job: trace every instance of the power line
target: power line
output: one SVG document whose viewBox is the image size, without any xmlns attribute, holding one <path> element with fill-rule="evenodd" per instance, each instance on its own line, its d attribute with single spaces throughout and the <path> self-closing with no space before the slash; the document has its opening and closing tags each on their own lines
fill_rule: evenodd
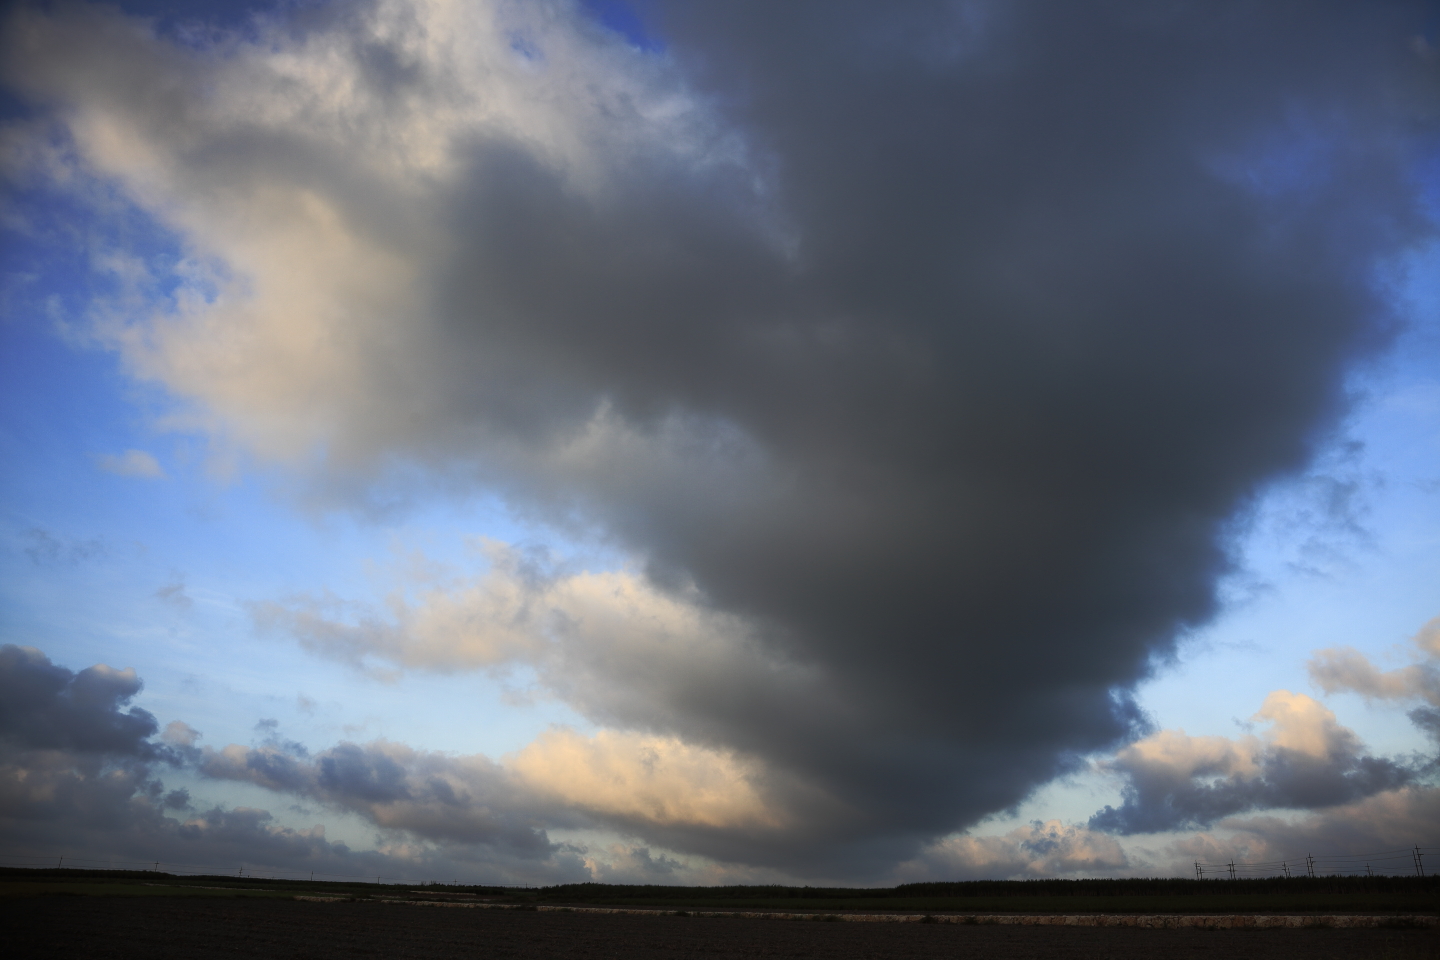
<svg viewBox="0 0 1440 960">
<path fill-rule="evenodd" d="M 1306 877 L 1358 875 L 1374 876 L 1378 867 L 1382 874 L 1405 874 L 1426 875 L 1424 860 L 1425 855 L 1440 856 L 1440 848 L 1416 846 L 1408 848 L 1358 854 L 1336 854 L 1317 856 L 1308 853 L 1275 860 L 1257 861 L 1230 860 L 1219 862 L 1195 861 L 1196 879 L 1212 878 L 1223 873 L 1231 879 L 1247 877 L 1297 876 L 1302 866 Z"/>
</svg>

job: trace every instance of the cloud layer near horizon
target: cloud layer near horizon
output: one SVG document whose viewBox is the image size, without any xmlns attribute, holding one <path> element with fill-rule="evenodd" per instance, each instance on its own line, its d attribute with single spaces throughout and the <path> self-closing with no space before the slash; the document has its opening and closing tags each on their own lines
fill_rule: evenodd
<svg viewBox="0 0 1440 960">
<path fill-rule="evenodd" d="M 1141 733 L 1128 692 L 1187 628 L 1211 617 L 1232 523 L 1266 482 L 1304 465 L 1343 411 L 1347 365 L 1383 345 L 1396 322 L 1376 271 L 1433 234 L 1410 174 L 1413 136 L 1432 130 L 1436 59 L 1411 44 L 1418 6 L 1310 4 L 1299 20 L 1283 7 L 1126 4 L 659 4 L 666 53 L 640 52 L 565 2 L 455 4 L 386 0 L 329 7 L 199 46 L 178 44 L 116 14 L 84 8 L 18 12 L 6 26 L 7 80 L 47 111 L 6 153 L 57 178 L 98 176 L 178 236 L 185 258 L 173 276 L 132 282 L 180 281 L 165 310 L 96 317 L 96 333 L 180 403 L 175 420 L 302 478 L 313 503 L 366 510 L 409 497 L 490 491 L 552 529 L 621 547 L 634 570 L 566 575 L 499 558 L 496 575 L 375 616 L 337 617 L 313 597 L 257 605 L 257 615 L 326 654 L 409 669 L 478 669 L 520 659 L 550 667 L 545 683 L 623 744 L 649 738 L 693 759 L 697 783 L 734 763 L 755 793 L 693 806 L 683 833 L 613 804 L 650 838 L 720 859 L 796 871 L 874 873 L 1019 800 L 1087 755 Z M 426 756 L 373 746 L 327 755 L 334 768 L 420 770 Z M 323 761 L 294 761 L 294 791 L 328 798 Z"/>
<path fill-rule="evenodd" d="M 11 853 L 126 857 L 214 871 L 244 866 L 335 875 L 429 878 L 457 872 L 481 881 L 722 883 L 854 877 L 797 874 L 744 853 L 744 841 L 792 845 L 811 828 L 787 818 L 814 805 L 786 804 L 762 770 L 673 740 L 602 731 L 591 738 L 557 728 L 503 760 L 426 751 L 390 741 L 343 742 L 316 753 L 278 736 L 273 721 L 256 727 L 267 736 L 254 745 L 199 746 L 200 733 L 174 720 L 159 734 L 154 716 L 128 704 L 142 687 L 134 673 L 97 665 L 75 674 L 32 648 L 4 645 L 0 655 L 0 834 Z M 1261 748 L 1253 737 L 1237 742 L 1164 731 L 1124 750 L 1107 765 L 1134 781 L 1123 808 L 1103 810 L 1087 825 L 1037 821 L 1000 835 L 945 837 L 863 878 L 871 882 L 1181 872 L 1191 859 L 1292 857 L 1306 843 L 1328 853 L 1367 852 L 1429 836 L 1440 791 L 1395 760 L 1359 756 L 1358 766 L 1388 770 L 1388 778 L 1355 777 L 1360 743 L 1311 699 L 1280 691 L 1260 711 L 1276 728 Z M 265 808 L 198 806 L 185 788 L 167 790 L 162 778 L 189 774 L 211 783 L 244 782 L 270 791 L 275 799 L 357 816 L 375 829 L 375 850 L 357 850 L 327 839 L 324 824 L 303 828 L 280 825 Z M 1127 851 L 1113 833 L 1168 831 L 1170 837 L 1158 851 Z M 599 831 L 621 840 L 605 845 L 554 840 L 549 832 Z M 1314 810 L 1304 819 L 1226 815 L 1278 807 Z M 1176 837 L 1174 830 L 1197 824 L 1222 828 L 1229 836 L 1201 833 Z"/>
<path fill-rule="evenodd" d="M 1161 731 L 1126 747 L 1102 767 L 1125 778 L 1124 803 L 1118 808 L 1108 806 L 1090 819 L 1093 829 L 1126 834 L 1206 827 L 1227 816 L 1259 809 L 1310 809 L 1332 807 L 1407 785 L 1416 779 L 1416 771 L 1402 762 L 1366 755 L 1357 736 L 1337 722 L 1334 714 L 1312 698 L 1282 690 L 1271 693 L 1253 719 L 1270 725 L 1263 738 L 1252 735 L 1236 740 L 1217 736 L 1189 737 L 1182 731 Z"/>
</svg>

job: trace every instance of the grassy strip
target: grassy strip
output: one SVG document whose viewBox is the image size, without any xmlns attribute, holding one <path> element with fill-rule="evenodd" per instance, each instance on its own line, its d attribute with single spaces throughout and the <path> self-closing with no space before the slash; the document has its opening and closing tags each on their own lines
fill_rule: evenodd
<svg viewBox="0 0 1440 960">
<path fill-rule="evenodd" d="M 1311 878 L 1302 876 L 1231 880 L 1172 878 L 1140 878 L 1004 881 L 979 881 L 907 884 L 891 888 L 842 888 L 767 886 L 686 887 L 654 885 L 570 884 L 544 888 L 539 895 L 551 902 L 604 900 L 619 897 L 661 900 L 690 900 L 700 897 L 710 900 L 780 901 L 787 900 L 828 901 L 896 899 L 914 902 L 937 899 L 1140 897 L 1289 896 L 1382 894 L 1387 895 L 1429 894 L 1440 900 L 1440 878 L 1407 876 L 1364 876 Z"/>
<path fill-rule="evenodd" d="M 88 896 L 265 896 L 282 898 L 297 895 L 409 899 L 485 898 L 516 905 L 543 903 L 638 907 L 665 910 L 762 910 L 831 913 L 845 912 L 1089 914 L 1440 914 L 1440 877 L 1386 877 L 1280 878 L 1230 881 L 1132 878 L 1115 880 L 1005 881 L 911 884 L 893 888 L 828 888 L 767 886 L 679 887 L 585 883 L 525 890 L 478 886 L 386 884 L 229 876 L 182 876 L 150 871 L 100 871 L 51 868 L 0 868 L 0 898 L 68 894 Z"/>
<path fill-rule="evenodd" d="M 162 884 L 179 887 L 223 887 L 227 889 L 264 891 L 289 895 L 300 893 L 333 896 L 406 895 L 411 890 L 422 889 L 413 884 L 379 884 L 363 881 L 337 881 L 269 878 L 246 875 L 179 875 L 162 872 L 123 870 L 91 870 L 64 868 L 0 868 L 0 882 L 76 884 L 81 883 L 113 883 Z M 441 894 L 498 895 L 506 893 L 506 888 L 468 887 L 437 885 L 427 888 Z"/>
<path fill-rule="evenodd" d="M 1056 897 L 1036 896 L 1014 897 L 858 898 L 761 898 L 747 899 L 709 898 L 702 895 L 689 898 L 612 897 L 587 901 L 599 906 L 630 906 L 662 909 L 745 910 L 852 912 L 962 913 L 1153 914 L 1323 914 L 1411 913 L 1432 914 L 1440 912 L 1440 905 L 1432 895 L 1353 894 L 1349 895 L 1269 895 L 1137 897 Z"/>
<path fill-rule="evenodd" d="M 109 897 L 198 897 L 225 898 L 248 897 L 253 898 L 288 899 L 292 894 L 287 892 L 247 889 L 214 889 L 185 884 L 165 884 L 153 885 L 136 882 L 115 882 L 105 883 L 83 882 L 14 882 L 0 881 L 0 900 L 48 896 Z"/>
</svg>

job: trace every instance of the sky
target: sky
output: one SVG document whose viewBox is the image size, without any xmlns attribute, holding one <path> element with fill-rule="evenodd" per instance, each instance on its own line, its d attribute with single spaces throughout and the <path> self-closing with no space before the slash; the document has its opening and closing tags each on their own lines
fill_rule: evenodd
<svg viewBox="0 0 1440 960">
<path fill-rule="evenodd" d="M 751 3 L 387 0 L 203 4 L 11 4 L 0 40 L 0 852 L 14 865 L 69 858 L 259 872 L 488 882 L 835 883 L 1091 876 L 1194 876 L 1197 863 L 1242 862 L 1261 875 L 1314 854 L 1326 869 L 1413 870 L 1409 849 L 1440 845 L 1440 14 L 1428 3 Z"/>
</svg>

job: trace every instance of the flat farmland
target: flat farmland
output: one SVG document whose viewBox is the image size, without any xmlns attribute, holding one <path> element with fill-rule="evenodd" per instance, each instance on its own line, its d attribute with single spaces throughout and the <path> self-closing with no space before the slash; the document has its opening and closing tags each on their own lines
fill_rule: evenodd
<svg viewBox="0 0 1440 960">
<path fill-rule="evenodd" d="M 9 958 L 66 956 L 158 960 L 227 957 L 304 958 L 578 958 L 810 958 L 1154 958 L 1291 958 L 1307 960 L 1382 958 L 1393 960 L 1440 957 L 1440 934 L 1433 929 L 1290 929 L 1244 930 L 1098 928 L 845 923 L 759 919 L 616 915 L 546 911 L 426 908 L 394 903 L 362 902 L 321 903 L 252 898 L 40 896 L 11 899 L 0 904 L 0 922 Z"/>
<path fill-rule="evenodd" d="M 1435 914 L 1438 900 L 1432 891 L 1395 893 L 1319 893 L 1162 896 L 1114 896 L 853 898 L 839 899 L 793 897 L 787 898 L 707 898 L 702 895 L 682 898 L 612 897 L 573 901 L 600 906 L 624 906 L 671 910 L 741 911 L 874 912 L 996 914 L 1013 913 L 1108 914 Z"/>
</svg>

